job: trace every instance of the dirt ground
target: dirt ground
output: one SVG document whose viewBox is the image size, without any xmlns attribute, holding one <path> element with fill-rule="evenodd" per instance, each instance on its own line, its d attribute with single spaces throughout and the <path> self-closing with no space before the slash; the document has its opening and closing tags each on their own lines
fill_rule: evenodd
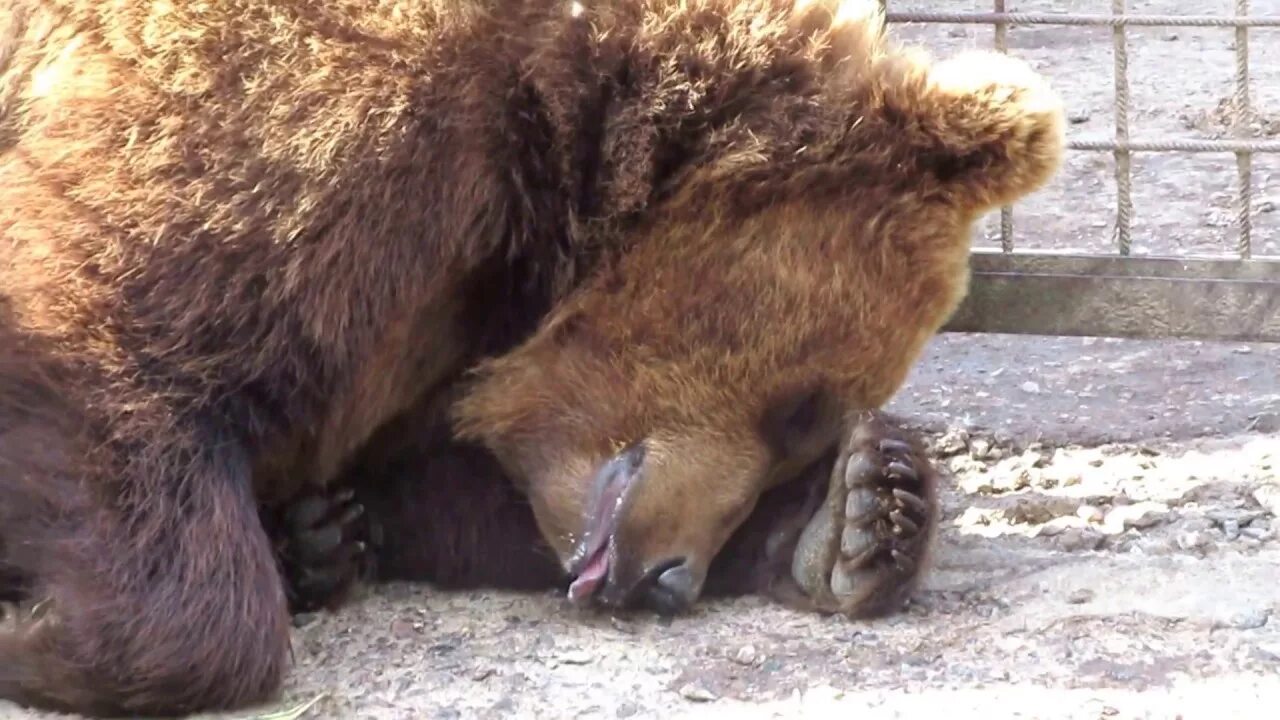
<svg viewBox="0 0 1280 720">
<path fill-rule="evenodd" d="M 411 586 L 381 587 L 341 613 L 304 619 L 295 636 L 296 667 L 281 708 L 318 698 L 307 718 L 474 718 L 809 717 L 828 712 L 867 718 L 913 717 L 939 710 L 954 718 L 1191 718 L 1271 715 L 1280 704 L 1280 352 L 1280 345 L 947 335 L 937 338 L 890 409 L 926 431 L 950 479 L 934 572 L 905 614 L 869 624 L 798 614 L 758 600 L 706 603 L 695 614 L 664 623 L 645 616 L 617 618 L 574 611 L 553 594 L 447 593 Z M 1133 136 L 1198 136 L 1223 132 L 1215 108 L 1232 90 L 1231 30 L 1155 28 L 1132 30 Z M 1135 161 L 1135 253 L 1221 253 L 1233 246 L 1231 156 L 1139 155 Z M 1019 247 L 1108 251 L 1115 198 L 1110 154 L 1074 152 L 1058 180 L 1015 212 Z M 1111 133 L 1111 37 L 1107 28 L 1018 27 L 1011 30 L 1011 46 L 1050 76 L 1068 100 L 1076 137 L 1105 137 Z M 1256 131 L 1280 134 L 1280 37 L 1279 29 L 1252 33 Z M 1280 157 L 1255 159 L 1256 251 L 1280 255 Z M 992 30 L 977 26 L 915 26 L 896 30 L 945 54 L 960 48 L 990 46 Z M 1149 13 L 1228 14 L 1231 0 L 1132 1 L 1131 10 Z M 1019 11 L 1110 12 L 1107 0 L 1010 2 Z M 893 9 L 986 10 L 987 2 L 892 2 Z M 1280 0 L 1253 0 L 1254 14 L 1280 15 Z M 998 242 L 995 221 L 980 230 L 981 245 Z M 39 718 L 2 705 L 0 718 Z"/>
</svg>

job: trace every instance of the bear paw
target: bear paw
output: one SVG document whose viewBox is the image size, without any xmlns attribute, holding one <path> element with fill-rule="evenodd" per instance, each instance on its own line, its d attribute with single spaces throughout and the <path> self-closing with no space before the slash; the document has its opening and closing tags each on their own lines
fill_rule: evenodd
<svg viewBox="0 0 1280 720">
<path fill-rule="evenodd" d="M 371 558 L 366 541 L 369 527 L 365 521 L 365 509 L 355 498 L 354 490 L 342 489 L 325 494 L 315 493 L 307 494 L 287 505 L 281 518 L 277 546 L 291 611 L 296 613 L 334 607 L 342 601 L 356 582 L 368 574 Z"/>
<path fill-rule="evenodd" d="M 921 573 L 933 535 L 936 514 L 933 470 L 922 450 L 904 433 L 873 417 L 859 423 L 845 440 L 831 477 L 826 498 L 800 534 L 791 563 L 791 577 L 819 610 L 857 617 L 874 617 L 897 610 L 905 603 Z"/>
</svg>

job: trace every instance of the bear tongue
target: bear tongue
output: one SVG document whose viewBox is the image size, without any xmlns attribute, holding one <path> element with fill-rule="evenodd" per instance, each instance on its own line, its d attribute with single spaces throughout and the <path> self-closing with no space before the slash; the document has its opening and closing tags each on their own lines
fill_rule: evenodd
<svg viewBox="0 0 1280 720">
<path fill-rule="evenodd" d="M 608 551 L 610 543 L 606 543 L 587 564 L 571 584 L 568 590 L 568 599 L 575 604 L 582 604 L 592 597 L 604 580 L 609 568 Z"/>
</svg>

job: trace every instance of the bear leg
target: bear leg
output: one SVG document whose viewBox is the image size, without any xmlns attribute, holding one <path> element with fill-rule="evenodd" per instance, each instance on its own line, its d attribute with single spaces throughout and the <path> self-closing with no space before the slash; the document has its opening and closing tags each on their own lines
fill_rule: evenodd
<svg viewBox="0 0 1280 720">
<path fill-rule="evenodd" d="M 176 715 L 236 708 L 269 700 L 280 687 L 289 656 L 289 622 L 283 588 L 250 489 L 250 464 L 240 445 L 228 436 L 185 433 L 172 420 L 139 435 L 153 441 L 120 449 L 86 446 L 41 425 L 26 423 L 0 430 L 0 525 L 6 529 L 5 559 L 29 582 L 29 605 L 13 626 L 0 632 L 0 698 L 43 709 L 99 716 Z"/>
<path fill-rule="evenodd" d="M 411 442 L 381 449 L 358 462 L 343 482 L 356 490 L 356 500 L 365 508 L 373 578 L 382 581 L 425 581 L 450 589 L 492 588 L 512 590 L 539 590 L 555 588 L 568 577 L 540 532 L 527 498 L 519 491 L 490 452 L 482 447 L 453 441 L 442 434 L 429 442 L 417 437 Z"/>
</svg>

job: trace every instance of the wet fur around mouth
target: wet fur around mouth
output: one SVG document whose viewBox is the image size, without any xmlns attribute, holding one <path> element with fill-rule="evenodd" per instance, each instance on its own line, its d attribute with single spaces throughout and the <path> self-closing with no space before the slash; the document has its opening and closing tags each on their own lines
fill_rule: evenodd
<svg viewBox="0 0 1280 720">
<path fill-rule="evenodd" d="M 583 537 L 568 566 L 572 579 L 568 592 L 569 599 L 576 604 L 585 604 L 595 596 L 599 589 L 611 581 L 617 562 L 617 534 L 621 520 L 627 511 L 628 501 L 635 484 L 641 482 L 645 451 L 643 444 L 636 444 L 624 450 L 604 464 L 593 481 L 593 496 L 583 523 L 585 529 Z"/>
</svg>

